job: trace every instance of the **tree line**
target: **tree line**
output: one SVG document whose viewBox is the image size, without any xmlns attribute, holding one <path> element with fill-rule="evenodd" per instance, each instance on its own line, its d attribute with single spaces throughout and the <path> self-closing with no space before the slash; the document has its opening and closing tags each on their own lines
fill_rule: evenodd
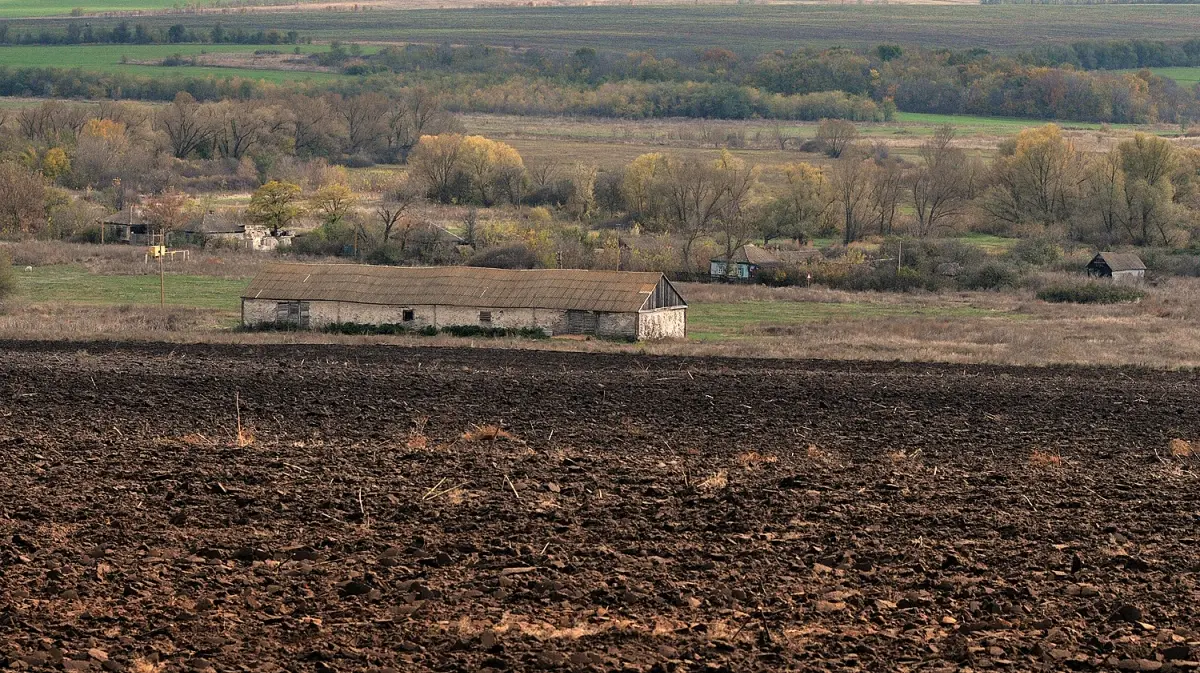
<svg viewBox="0 0 1200 673">
<path fill-rule="evenodd" d="M 296 44 L 311 42 L 311 38 L 302 38 L 298 31 L 261 30 L 249 31 L 239 27 L 227 28 L 219 22 L 207 29 L 175 24 L 165 28 L 121 21 L 109 27 L 101 24 L 71 22 L 60 32 L 45 30 L 37 32 L 12 30 L 8 22 L 0 22 L 0 44 L 23 45 L 139 44 L 180 44 L 187 43 L 210 44 L 252 44 L 273 45 Z"/>
<path fill-rule="evenodd" d="M 685 117 L 724 119 L 766 118 L 805 120 L 832 118 L 867 121 L 891 120 L 896 111 L 1001 116 L 1122 123 L 1188 123 L 1200 117 L 1198 92 L 1146 70 L 1131 73 L 1079 69 L 1086 63 L 1116 66 L 1130 59 L 1151 62 L 1200 58 L 1200 40 L 1173 44 L 1133 41 L 1124 43 L 1078 43 L 1062 54 L 1063 64 L 1048 50 L 1041 55 L 997 56 L 982 50 L 907 50 L 887 44 L 865 52 L 843 49 L 776 51 L 747 59 L 722 49 L 704 50 L 691 61 L 657 57 L 647 52 L 616 56 L 584 49 L 568 54 L 477 47 L 417 46 L 387 48 L 371 56 L 346 45 L 333 45 L 328 53 L 313 55 L 314 63 L 340 67 L 356 76 L 336 81 L 279 86 L 253 79 L 165 75 L 158 77 L 49 68 L 0 68 L 0 95 L 104 99 L 170 100 L 181 90 L 199 100 L 270 98 L 285 90 L 354 95 L 369 92 L 390 96 L 415 85 L 436 92 L 449 110 L 537 115 L 586 115 L 625 118 Z"/>
</svg>

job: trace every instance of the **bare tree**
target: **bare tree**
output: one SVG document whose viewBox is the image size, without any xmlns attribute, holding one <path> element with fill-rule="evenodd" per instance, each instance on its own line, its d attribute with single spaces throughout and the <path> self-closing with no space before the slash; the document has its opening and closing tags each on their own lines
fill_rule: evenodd
<svg viewBox="0 0 1200 673">
<path fill-rule="evenodd" d="M 752 176 L 746 174 L 747 168 L 734 161 L 726 152 L 720 161 L 714 162 L 701 159 L 668 157 L 655 177 L 656 189 L 661 195 L 664 218 L 671 230 L 683 239 L 682 254 L 683 269 L 690 270 L 692 266 L 691 253 L 696 241 L 712 232 L 723 216 L 728 218 L 741 211 L 750 192 Z M 737 198 L 739 203 L 730 203 Z"/>
<path fill-rule="evenodd" d="M 284 125 L 283 119 L 276 108 L 248 102 L 238 102 L 226 101 L 217 105 L 214 115 L 214 144 L 222 156 L 239 160 L 246 155 L 256 146 L 262 143 L 272 134 L 280 130 Z"/>
<path fill-rule="evenodd" d="M 964 152 L 952 144 L 955 133 L 953 126 L 945 125 L 938 128 L 932 138 L 923 143 L 919 151 L 923 163 L 911 172 L 909 181 L 915 217 L 916 236 L 925 237 L 931 235 L 962 214 L 967 208 L 970 196 L 972 175 Z"/>
<path fill-rule="evenodd" d="M 826 154 L 833 158 L 838 158 L 851 147 L 858 137 L 858 131 L 854 124 L 846 120 L 834 119 L 826 119 L 821 121 L 818 127 L 816 139 L 824 145 Z"/>
<path fill-rule="evenodd" d="M 215 131 L 205 109 L 187 92 L 179 92 L 172 103 L 160 111 L 157 118 L 158 124 L 166 134 L 173 156 L 180 159 L 186 158 L 195 151 L 211 142 Z"/>
<path fill-rule="evenodd" d="M 353 96 L 336 96 L 333 100 L 335 112 L 345 124 L 347 132 L 347 150 L 350 154 L 373 151 L 379 145 L 384 135 L 385 123 L 390 102 L 382 95 L 370 93 Z"/>
<path fill-rule="evenodd" d="M 389 186 L 385 191 L 380 204 L 376 210 L 376 214 L 382 226 L 382 245 L 386 246 L 395 233 L 401 251 L 405 250 L 409 241 L 409 236 L 415 224 L 415 219 L 404 216 L 414 205 L 420 201 L 420 190 L 409 178 Z"/>
<path fill-rule="evenodd" d="M 843 226 L 843 243 L 848 244 L 861 238 L 866 220 L 872 185 L 872 164 L 857 148 L 850 148 L 830 167 L 830 184 L 842 214 Z"/>
<path fill-rule="evenodd" d="M 424 87 L 414 87 L 407 90 L 391 104 L 386 116 L 387 136 L 387 144 L 394 157 L 402 163 L 407 163 L 408 156 L 423 135 L 437 135 L 447 133 L 462 133 L 463 129 L 458 120 L 444 110 L 435 94 Z"/>
<path fill-rule="evenodd" d="M 36 233 L 38 229 L 46 224 L 48 201 L 47 189 L 43 178 L 14 162 L 2 162 L 0 166 L 0 233 Z"/>
<path fill-rule="evenodd" d="M 875 221 L 880 235 L 887 236 L 893 233 L 896 216 L 904 190 L 906 177 L 902 161 L 889 156 L 886 146 L 877 145 L 874 152 L 875 156 L 871 173 L 872 181 L 870 196 L 870 201 Z"/>
</svg>

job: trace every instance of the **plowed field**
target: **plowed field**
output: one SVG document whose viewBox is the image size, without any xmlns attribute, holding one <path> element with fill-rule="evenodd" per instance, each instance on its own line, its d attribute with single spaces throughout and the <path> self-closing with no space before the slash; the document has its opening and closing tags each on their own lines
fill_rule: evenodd
<svg viewBox="0 0 1200 673">
<path fill-rule="evenodd" d="M 1189 670 L 1200 665 L 1200 459 L 1186 455 L 1200 440 L 1200 375 L 1129 370 L 1033 369 L 870 363 L 752 361 L 435 348 L 0 343 L 0 667 L 17 670 L 204 671 L 436 671 L 553 669 L 582 671 L 921 670 Z"/>
</svg>

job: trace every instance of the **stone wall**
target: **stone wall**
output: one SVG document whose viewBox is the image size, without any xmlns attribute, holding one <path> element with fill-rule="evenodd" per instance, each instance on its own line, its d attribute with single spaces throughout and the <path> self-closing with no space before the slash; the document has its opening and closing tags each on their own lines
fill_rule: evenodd
<svg viewBox="0 0 1200 673">
<path fill-rule="evenodd" d="M 636 339 L 641 340 L 649 340 L 671 338 L 686 338 L 686 307 L 671 307 L 649 311 L 645 311 L 638 314 Z"/>
<path fill-rule="evenodd" d="M 435 327 L 475 325 L 514 329 L 527 328 L 540 328 L 552 334 L 565 334 L 567 330 L 567 311 L 547 309 L 500 309 L 484 307 L 416 306 L 410 307 L 327 301 L 308 301 L 310 328 L 317 329 L 335 323 L 376 324 L 404 324 L 404 310 L 413 310 L 413 320 L 407 323 L 415 329 L 431 325 Z M 643 339 L 680 338 L 684 336 L 684 308 L 676 307 L 640 313 L 600 313 L 597 322 L 597 336 L 608 338 Z M 243 324 L 250 326 L 276 321 L 277 300 L 245 299 L 243 303 Z M 485 323 L 480 321 L 480 312 L 490 312 L 491 322 Z"/>
</svg>

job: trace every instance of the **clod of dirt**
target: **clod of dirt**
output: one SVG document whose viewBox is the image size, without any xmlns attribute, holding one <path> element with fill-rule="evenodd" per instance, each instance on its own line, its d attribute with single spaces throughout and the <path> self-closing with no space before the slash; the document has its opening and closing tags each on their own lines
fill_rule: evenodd
<svg viewBox="0 0 1200 673">
<path fill-rule="evenodd" d="M 369 593 L 373 588 L 369 585 L 361 581 L 353 580 L 339 585 L 338 590 L 340 595 L 344 597 L 363 595 Z"/>
<path fill-rule="evenodd" d="M 1131 604 L 1123 604 L 1117 608 L 1113 616 L 1129 623 L 1137 623 L 1143 621 L 1143 614 L 1141 609 Z"/>
</svg>

